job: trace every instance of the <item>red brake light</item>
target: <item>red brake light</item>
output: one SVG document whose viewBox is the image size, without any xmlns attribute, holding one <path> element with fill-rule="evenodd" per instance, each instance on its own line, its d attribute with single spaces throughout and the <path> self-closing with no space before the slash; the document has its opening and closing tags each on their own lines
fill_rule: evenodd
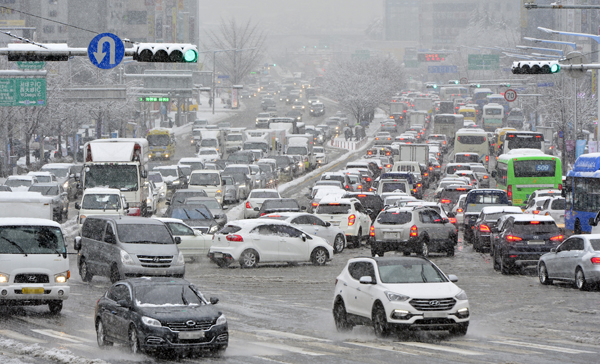
<svg viewBox="0 0 600 364">
<path fill-rule="evenodd" d="M 261 217 L 265 215 L 265 213 L 261 213 Z"/>
<path fill-rule="evenodd" d="M 456 188 L 457 191 L 466 191 L 466 188 Z"/>
<path fill-rule="evenodd" d="M 354 214 L 353 214 L 348 217 L 348 226 L 350 226 L 354 225 L 356 217 Z"/>
<path fill-rule="evenodd" d="M 457 219 L 453 217 L 450 217 L 449 220 L 450 223 L 455 224 L 457 223 Z"/>
<path fill-rule="evenodd" d="M 490 178 L 486 175 L 484 175 L 483 179 L 487 179 Z"/>
<path fill-rule="evenodd" d="M 537 214 L 535 215 L 539 214 L 540 211 L 538 210 L 534 210 L 533 209 L 532 214 Z M 539 224 L 539 221 L 532 221 L 531 224 Z"/>
<path fill-rule="evenodd" d="M 489 155 L 486 155 L 486 162 L 489 162 Z"/>
<path fill-rule="evenodd" d="M 512 200 L 512 185 L 508 185 L 507 188 L 507 193 L 509 200 Z"/>
<path fill-rule="evenodd" d="M 515 236 L 511 235 L 507 235 L 506 237 L 506 241 L 509 242 L 511 242 L 522 241 L 522 238 Z"/>
<path fill-rule="evenodd" d="M 317 207 L 318 205 L 318 203 L 314 202 L 312 204 L 313 207 Z"/>
<path fill-rule="evenodd" d="M 226 240 L 231 241 L 238 242 L 242 242 L 244 241 L 242 236 L 236 234 L 234 235 L 228 235 L 226 236 Z"/>
<path fill-rule="evenodd" d="M 246 203 L 246 208 L 249 209 L 251 208 L 251 206 L 248 200 Z"/>
<path fill-rule="evenodd" d="M 457 211 L 457 212 L 462 213 L 463 211 L 463 209 L 462 208 L 458 208 Z"/>
<path fill-rule="evenodd" d="M 441 199 L 441 201 L 439 202 L 444 203 L 451 203 L 451 200 L 449 199 Z"/>
<path fill-rule="evenodd" d="M 410 237 L 417 237 L 418 235 L 418 229 L 416 225 L 413 225 L 410 229 Z"/>
<path fill-rule="evenodd" d="M 594 264 L 600 264 L 600 257 L 592 257 L 591 259 L 591 263 Z"/>
<path fill-rule="evenodd" d="M 483 224 L 479 226 L 481 227 L 479 228 L 480 232 L 490 232 L 490 230 L 489 226 Z"/>
<path fill-rule="evenodd" d="M 373 225 L 370 227 L 370 236 L 374 237 L 375 235 L 375 229 Z"/>
<path fill-rule="evenodd" d="M 366 195 L 364 194 L 361 194 L 357 195 L 357 197 L 366 197 Z"/>
<path fill-rule="evenodd" d="M 551 237 L 550 240 L 553 241 L 562 241 L 564 237 L 563 235 L 559 235 L 557 236 Z M 593 264 L 593 261 L 592 262 Z"/>
<path fill-rule="evenodd" d="M 418 182 L 417 187 L 422 187 L 422 185 L 423 184 L 419 183 Z"/>
<path fill-rule="evenodd" d="M 563 187 L 562 184 L 559 184 L 558 187 L 559 190 L 562 190 Z"/>
<path fill-rule="evenodd" d="M 541 222 L 537 221 L 531 221 L 530 224 L 538 224 Z M 539 213 L 539 211 L 536 212 Z M 535 211 L 534 212 L 535 214 Z"/>
</svg>

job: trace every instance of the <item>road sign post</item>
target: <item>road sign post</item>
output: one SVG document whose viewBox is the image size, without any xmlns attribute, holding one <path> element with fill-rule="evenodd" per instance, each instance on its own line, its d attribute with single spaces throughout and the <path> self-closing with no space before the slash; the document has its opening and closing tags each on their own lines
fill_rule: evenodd
<svg viewBox="0 0 600 364">
<path fill-rule="evenodd" d="M 88 47 L 88 56 L 92 64 L 102 69 L 110 69 L 116 67 L 123 59 L 125 52 L 125 48 L 123 43 L 119 37 L 111 33 L 102 33 L 93 38 Z"/>
<path fill-rule="evenodd" d="M 514 102 L 517 98 L 517 93 L 516 91 L 512 89 L 505 90 L 504 97 L 507 102 Z"/>
</svg>

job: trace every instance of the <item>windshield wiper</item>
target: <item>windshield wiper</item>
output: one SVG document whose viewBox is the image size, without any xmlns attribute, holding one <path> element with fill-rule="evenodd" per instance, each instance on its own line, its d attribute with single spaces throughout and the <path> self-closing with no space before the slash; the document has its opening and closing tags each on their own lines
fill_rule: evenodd
<svg viewBox="0 0 600 364">
<path fill-rule="evenodd" d="M 19 251 L 26 257 L 29 255 L 24 251 L 22 247 L 16 243 L 4 237 L 0 237 L 1 238 L 13 245 L 16 246 Z"/>
<path fill-rule="evenodd" d="M 195 209 L 195 211 L 201 214 L 205 219 L 209 220 L 210 218 L 208 216 L 198 209 Z"/>
<path fill-rule="evenodd" d="M 184 296 L 185 294 L 185 286 L 182 286 L 181 298 L 184 305 L 189 305 L 188 301 L 186 300 Z"/>
<path fill-rule="evenodd" d="M 423 264 L 421 267 L 422 267 L 421 272 L 421 276 L 423 280 L 424 283 L 427 283 L 428 281 L 425 275 L 424 268 Z"/>
</svg>

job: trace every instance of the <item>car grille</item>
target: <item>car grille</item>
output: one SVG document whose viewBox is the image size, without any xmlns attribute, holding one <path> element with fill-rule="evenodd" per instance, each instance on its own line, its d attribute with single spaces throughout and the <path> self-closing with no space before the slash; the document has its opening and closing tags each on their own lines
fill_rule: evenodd
<svg viewBox="0 0 600 364">
<path fill-rule="evenodd" d="M 213 324 L 213 321 L 198 321 L 191 320 L 184 322 L 170 322 L 163 325 L 166 326 L 173 331 L 188 331 L 203 330 L 205 331 L 210 329 Z"/>
<path fill-rule="evenodd" d="M 45 274 L 30 274 L 24 273 L 26 274 L 17 274 L 14 279 L 14 283 L 49 283 L 49 276 Z"/>
<path fill-rule="evenodd" d="M 169 268 L 173 259 L 173 256 L 156 256 L 138 255 L 137 257 L 143 267 L 150 268 Z"/>
<path fill-rule="evenodd" d="M 416 309 L 420 311 L 444 311 L 452 309 L 456 302 L 454 298 L 444 298 L 440 299 L 413 299 L 408 302 Z"/>
</svg>

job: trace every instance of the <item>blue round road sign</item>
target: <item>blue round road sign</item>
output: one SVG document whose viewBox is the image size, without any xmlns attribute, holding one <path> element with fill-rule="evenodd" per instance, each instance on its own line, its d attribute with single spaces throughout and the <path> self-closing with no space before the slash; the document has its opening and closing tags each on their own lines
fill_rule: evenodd
<svg viewBox="0 0 600 364">
<path fill-rule="evenodd" d="M 88 47 L 88 56 L 92 64 L 102 69 L 110 69 L 116 67 L 122 60 L 124 56 L 125 50 L 124 44 L 119 37 L 111 33 L 102 33 L 93 38 Z"/>
</svg>

